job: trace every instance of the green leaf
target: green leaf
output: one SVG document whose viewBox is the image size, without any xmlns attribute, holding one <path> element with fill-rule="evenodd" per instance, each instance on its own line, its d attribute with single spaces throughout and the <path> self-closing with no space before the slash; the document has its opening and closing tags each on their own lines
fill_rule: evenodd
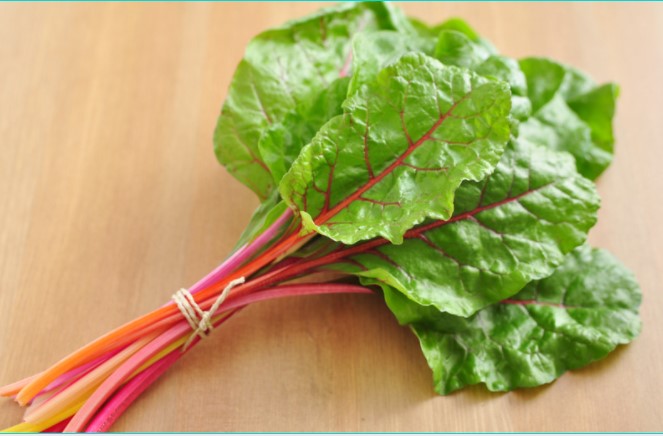
<svg viewBox="0 0 663 436">
<path fill-rule="evenodd" d="M 454 31 L 462 34 L 474 43 L 480 44 L 492 54 L 496 54 L 497 52 L 493 45 L 487 40 L 480 37 L 480 36 L 467 22 L 460 18 L 456 17 L 453 17 L 440 24 L 431 27 L 416 19 L 410 17 L 410 22 L 412 26 L 416 31 L 418 35 L 438 38 L 441 32 L 446 31 Z"/>
<path fill-rule="evenodd" d="M 454 30 L 446 30 L 441 32 L 436 46 L 434 56 L 445 64 L 458 66 L 473 69 L 475 68 L 488 58 L 492 54 L 490 50 L 478 43 L 473 42 L 469 37 L 462 33 Z"/>
<path fill-rule="evenodd" d="M 441 24 L 434 27 L 434 29 L 438 35 L 443 31 L 455 31 L 461 33 L 474 43 L 481 43 L 482 39 L 479 35 L 467 22 L 462 19 L 457 17 L 454 17 L 447 20 Z"/>
<path fill-rule="evenodd" d="M 507 57 L 499 55 L 490 55 L 473 69 L 478 73 L 486 77 L 492 77 L 507 82 L 510 86 L 513 95 L 527 97 L 527 83 L 525 75 L 521 70 L 517 61 Z"/>
<path fill-rule="evenodd" d="M 368 4 L 376 10 L 377 10 L 380 16 L 385 16 L 384 20 L 389 23 L 389 27 L 382 27 L 385 28 L 390 28 L 404 34 L 412 36 L 416 36 L 420 33 L 417 28 L 417 24 L 404 14 L 402 10 L 390 2 L 369 2 Z"/>
<path fill-rule="evenodd" d="M 439 31 L 430 26 L 424 22 L 420 20 L 415 17 L 407 17 L 411 27 L 414 31 L 415 34 L 421 37 L 428 38 L 437 38 Z"/>
<path fill-rule="evenodd" d="M 528 92 L 534 111 L 538 110 L 550 101 L 558 94 L 566 101 L 570 101 L 597 88 L 595 82 L 587 75 L 581 71 L 546 58 L 530 57 L 519 60 L 520 68 L 525 75 L 527 82 L 527 86 Z"/>
<path fill-rule="evenodd" d="M 512 115 L 515 120 L 525 120 L 531 115 L 531 104 L 528 95 L 526 78 L 517 61 L 497 54 L 495 50 L 491 45 L 481 38 L 463 21 L 459 19 L 452 19 L 440 26 L 441 31 L 435 51 L 435 57 L 446 64 L 469 68 L 483 76 L 493 78 L 507 82 L 510 86 L 512 95 Z M 518 123 L 514 122 L 512 127 L 513 131 Z"/>
<path fill-rule="evenodd" d="M 267 198 L 276 185 L 268 165 L 264 162 L 259 149 L 260 138 L 269 127 L 280 123 L 290 114 L 299 112 L 309 107 L 331 83 L 339 77 L 348 75 L 351 62 L 351 39 L 360 31 L 375 29 L 393 29 L 395 25 L 392 21 L 398 17 L 398 12 L 389 6 L 379 3 L 350 3 L 326 9 L 308 17 L 288 23 L 282 27 L 261 33 L 249 43 L 244 58 L 240 63 L 233 77 L 215 132 L 214 140 L 217 157 L 237 179 L 251 188 L 262 199 Z"/>
<path fill-rule="evenodd" d="M 410 52 L 419 51 L 428 55 L 432 54 L 435 44 L 435 39 L 430 37 L 420 37 L 393 31 L 371 31 L 363 32 L 356 36 L 353 42 L 353 74 L 347 95 L 352 96 L 362 85 L 374 81 L 378 73 L 387 66 L 397 61 L 404 55 Z"/>
<path fill-rule="evenodd" d="M 518 141 L 526 141 L 556 150 L 567 151 L 574 155 L 579 172 L 590 179 L 595 179 L 610 163 L 612 159 L 612 153 L 596 144 L 592 139 L 592 132 L 588 125 L 573 111 L 560 95 L 557 95 L 530 118 L 519 125 Z"/>
<path fill-rule="evenodd" d="M 527 58 L 520 61 L 520 67 L 526 76 L 528 95 L 531 102 L 533 111 L 537 111 L 551 100 L 560 90 L 566 76 L 566 70 L 562 65 L 544 58 Z"/>
<path fill-rule="evenodd" d="M 468 316 L 480 309 L 515 294 L 530 281 L 548 276 L 563 260 L 565 255 L 585 241 L 588 230 L 595 224 L 599 201 L 593 183 L 576 173 L 572 156 L 529 144 L 511 143 L 493 173 L 481 182 L 465 182 L 456 192 L 454 217 L 447 221 L 429 221 L 408 231 L 403 244 L 398 246 L 372 241 L 364 244 L 366 249 L 353 247 L 355 254 L 339 264 L 336 268 L 359 275 L 363 284 L 380 286 L 387 284 L 418 304 L 460 316 Z"/>
<path fill-rule="evenodd" d="M 615 108 L 616 100 L 619 94 L 619 87 L 614 84 L 606 84 L 601 86 L 597 87 L 586 93 L 578 96 L 568 101 L 569 106 L 576 114 L 581 119 L 588 125 L 591 131 L 591 138 L 595 145 L 612 155 L 614 143 L 614 138 L 612 128 L 612 120 L 615 114 Z"/>
<path fill-rule="evenodd" d="M 641 293 L 633 274 L 608 252 L 582 246 L 567 257 L 562 265 L 550 277 L 531 283 L 513 298 L 488 307 L 467 319 L 437 312 L 433 308 L 416 305 L 398 292 L 388 290 L 385 294 L 388 305 L 402 324 L 410 324 L 419 340 L 428 363 L 433 371 L 436 392 L 445 394 L 469 385 L 484 383 L 490 391 L 504 391 L 516 388 L 538 386 L 552 381 L 568 370 L 579 368 L 604 357 L 620 344 L 625 344 L 636 338 L 642 326 L 637 312 L 641 299 Z"/>
<path fill-rule="evenodd" d="M 532 113 L 531 103 L 527 95 L 527 84 L 525 75 L 520 69 L 518 62 L 513 59 L 498 55 L 491 55 L 473 69 L 479 74 L 485 77 L 490 77 L 507 82 L 510 87 L 512 95 L 512 107 L 511 114 L 517 120 L 526 120 Z"/>
<path fill-rule="evenodd" d="M 259 143 L 259 150 L 264 162 L 270 170 L 275 184 L 280 181 L 304 146 L 310 142 L 321 126 L 334 117 L 342 113 L 342 105 L 348 92 L 349 77 L 335 79 L 312 103 L 310 107 L 286 115 L 281 122 L 272 124 L 264 131 Z"/>
<path fill-rule="evenodd" d="M 519 138 L 555 149 L 569 151 L 576 159 L 579 172 L 590 179 L 595 179 L 608 167 L 612 160 L 614 140 L 612 126 L 618 89 L 614 84 L 598 86 L 585 74 L 573 68 L 543 58 L 527 58 L 520 61 L 520 66 L 527 78 L 527 88 L 533 111 L 532 117 L 520 125 Z"/>
<path fill-rule="evenodd" d="M 347 244 L 380 235 L 395 243 L 400 243 L 404 232 L 427 217 L 446 219 L 453 213 L 453 193 L 464 179 L 479 180 L 491 171 L 498 160 L 509 137 L 508 115 L 510 108 L 510 95 L 506 83 L 486 79 L 455 67 L 445 67 L 437 61 L 422 54 L 408 54 L 381 72 L 373 83 L 364 86 L 344 103 L 344 114 L 329 121 L 302 151 L 280 183 L 281 196 L 301 215 L 305 231 L 314 231 Z"/>
</svg>

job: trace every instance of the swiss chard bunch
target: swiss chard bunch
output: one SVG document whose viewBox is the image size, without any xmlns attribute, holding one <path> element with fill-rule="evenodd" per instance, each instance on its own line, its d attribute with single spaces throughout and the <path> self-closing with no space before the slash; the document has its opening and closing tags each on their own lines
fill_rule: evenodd
<svg viewBox="0 0 663 436">
<path fill-rule="evenodd" d="M 217 156 L 230 173 L 256 193 L 262 201 L 232 255 L 214 271 L 166 305 L 103 336 L 35 376 L 5 387 L 1 392 L 28 406 L 24 422 L 11 430 L 105 431 L 140 393 L 211 330 L 251 303 L 288 296 L 334 293 L 378 293 L 401 324 L 411 326 L 432 369 L 437 392 L 444 394 L 479 382 L 495 392 L 549 383 L 566 371 L 586 365 L 638 336 L 640 292 L 632 274 L 607 252 L 585 246 L 586 234 L 595 223 L 599 202 L 593 181 L 610 164 L 613 148 L 612 122 L 618 90 L 614 84 L 599 85 L 577 70 L 546 59 L 534 58 L 515 60 L 504 56 L 459 18 L 431 27 L 406 17 L 387 3 L 344 4 L 262 33 L 252 40 L 233 78 L 214 136 Z"/>
</svg>

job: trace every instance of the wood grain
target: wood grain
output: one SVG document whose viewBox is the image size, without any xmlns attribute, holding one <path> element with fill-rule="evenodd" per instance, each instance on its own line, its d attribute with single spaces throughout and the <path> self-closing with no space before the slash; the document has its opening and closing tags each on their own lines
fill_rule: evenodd
<svg viewBox="0 0 663 436">
<path fill-rule="evenodd" d="M 0 384 L 37 372 L 66 353 L 116 326 L 162 304 L 174 290 L 191 283 L 215 266 L 229 251 L 258 202 L 216 163 L 210 142 L 216 118 L 235 67 L 249 39 L 259 31 L 319 8 L 319 4 L 296 3 L 198 4 L 16 4 L 0 4 L 0 302 Z M 398 325 L 375 296 L 313 297 L 260 304 L 247 310 L 170 370 L 113 428 L 121 431 L 663 431 L 663 328 L 661 284 L 663 280 L 663 169 L 663 123 L 661 119 L 663 55 L 663 4 L 519 4 L 404 4 L 408 13 L 434 23 L 454 15 L 463 17 L 510 56 L 543 55 L 580 67 L 600 81 L 614 80 L 622 86 L 616 126 L 618 152 L 614 164 L 598 183 L 603 200 L 599 223 L 590 236 L 593 244 L 610 250 L 636 272 L 644 292 L 642 337 L 600 363 L 566 375 L 550 386 L 499 395 L 477 387 L 443 398 L 433 393 L 430 373 L 413 336 Z M 8 400 L 0 402 L 0 428 L 20 421 L 21 411 Z"/>
</svg>

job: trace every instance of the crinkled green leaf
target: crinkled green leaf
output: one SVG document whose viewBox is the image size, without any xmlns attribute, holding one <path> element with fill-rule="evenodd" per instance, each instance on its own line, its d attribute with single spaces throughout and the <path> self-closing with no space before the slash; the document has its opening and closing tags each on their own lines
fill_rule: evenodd
<svg viewBox="0 0 663 436">
<path fill-rule="evenodd" d="M 370 31 L 361 33 L 354 38 L 353 45 L 353 74 L 349 88 L 348 95 L 354 94 L 362 84 L 366 84 L 374 81 L 378 73 L 387 66 L 397 61 L 404 55 L 410 52 L 419 51 L 428 55 L 432 54 L 436 42 L 435 38 L 415 36 L 394 31 Z"/>
<path fill-rule="evenodd" d="M 435 57 L 446 64 L 469 68 L 485 77 L 490 77 L 507 82 L 510 86 L 512 95 L 512 115 L 517 120 L 527 119 L 531 113 L 531 105 L 528 95 L 526 78 L 517 61 L 497 54 L 495 50 L 476 34 L 463 20 L 453 19 L 439 26 L 441 30 L 435 52 Z M 518 125 L 514 122 L 513 127 Z"/>
<path fill-rule="evenodd" d="M 434 29 L 438 35 L 443 31 L 455 31 L 461 33 L 468 38 L 473 42 L 480 43 L 484 40 L 480 36 L 467 22 L 462 19 L 457 17 L 454 17 L 447 20 L 441 24 L 434 27 Z"/>
<path fill-rule="evenodd" d="M 440 60 L 444 64 L 467 68 L 474 69 L 491 56 L 492 52 L 483 45 L 475 42 L 462 33 L 454 30 L 446 30 L 441 32 L 435 47 L 435 58 Z"/>
<path fill-rule="evenodd" d="M 510 86 L 513 95 L 527 97 L 527 83 L 525 75 L 520 69 L 518 62 L 513 59 L 498 55 L 491 55 L 475 66 L 474 70 L 479 74 L 486 77 L 492 77 L 507 82 Z"/>
<path fill-rule="evenodd" d="M 429 221 L 408 231 L 402 245 L 368 243 L 370 248 L 346 259 L 337 268 L 360 275 L 363 284 L 390 285 L 416 303 L 461 316 L 469 316 L 482 308 L 515 294 L 530 281 L 548 276 L 563 261 L 564 256 L 584 241 L 588 231 L 595 223 L 599 202 L 593 183 L 576 173 L 572 156 L 532 145 L 515 143 L 509 146 L 492 174 L 481 182 L 465 182 L 456 192 L 454 217 L 447 221 Z"/>
<path fill-rule="evenodd" d="M 524 140 L 559 150 L 568 151 L 575 156 L 580 173 L 593 180 L 611 163 L 613 148 L 612 119 L 614 115 L 617 86 L 610 84 L 598 88 L 587 75 L 576 69 L 542 58 L 526 58 L 518 63 L 514 60 L 494 54 L 480 39 L 472 29 L 463 31 L 462 20 L 460 25 L 447 26 L 440 34 L 435 56 L 445 63 L 469 68 L 486 77 L 494 77 L 509 83 L 512 91 L 512 114 L 515 119 L 526 122 L 522 125 L 513 124 L 512 131 Z"/>
<path fill-rule="evenodd" d="M 530 118 L 519 125 L 519 131 L 518 135 L 519 141 L 526 141 L 556 150 L 567 151 L 573 154 L 576 160 L 576 164 L 579 172 L 590 179 L 595 179 L 610 163 L 612 159 L 612 153 L 603 149 L 593 142 L 590 128 L 568 105 L 561 96 L 557 95 Z"/>
<path fill-rule="evenodd" d="M 551 382 L 566 371 L 584 366 L 605 356 L 620 344 L 628 343 L 638 335 L 641 326 L 638 311 L 642 295 L 633 274 L 608 252 L 582 246 L 567 256 L 564 262 L 550 277 L 531 283 L 514 297 L 486 308 L 468 319 L 437 312 L 433 308 L 417 305 L 398 292 L 387 290 L 385 294 L 388 305 L 402 324 L 410 324 L 419 339 L 426 358 L 433 371 L 436 392 L 445 394 L 469 385 L 484 383 L 490 391 L 504 391 L 516 388 L 537 386 Z"/>
<path fill-rule="evenodd" d="M 497 54 L 497 51 L 491 42 L 483 38 L 466 22 L 459 18 L 451 18 L 432 29 L 438 34 L 438 43 L 436 49 L 436 57 L 444 62 L 458 66 L 466 66 L 472 69 L 490 56 Z M 463 59 L 462 53 L 467 54 L 467 59 Z"/>
<path fill-rule="evenodd" d="M 579 173 L 591 179 L 596 179 L 612 161 L 614 140 L 612 126 L 618 89 L 614 84 L 598 86 L 585 74 L 577 70 L 547 59 L 537 58 L 527 58 L 520 61 L 520 66 L 527 78 L 527 88 L 533 111 L 531 118 L 520 125 L 519 136 L 522 140 L 526 140 L 555 149 L 568 151 L 575 156 Z"/>
<path fill-rule="evenodd" d="M 469 37 L 462 33 L 454 30 L 445 30 L 440 33 L 435 50 L 434 56 L 445 64 L 474 69 L 493 54 L 484 46 L 471 40 Z"/>
<path fill-rule="evenodd" d="M 514 118 L 518 120 L 526 120 L 531 114 L 531 103 L 527 95 L 527 83 L 524 73 L 521 71 L 517 61 L 500 55 L 491 55 L 475 67 L 474 71 L 485 77 L 492 77 L 507 82 L 510 87 L 512 95 L 512 108 L 511 113 Z"/>
<path fill-rule="evenodd" d="M 508 115 L 510 108 L 510 94 L 506 83 L 486 79 L 468 71 L 446 66 L 422 54 L 408 54 L 381 72 L 375 81 L 364 86 L 344 103 L 344 114 L 329 121 L 302 151 L 280 183 L 281 196 L 301 215 L 304 227 L 347 244 L 378 236 L 400 244 L 404 232 L 427 217 L 446 219 L 452 215 L 454 192 L 463 180 L 479 180 L 492 170 L 502 153 L 509 136 Z"/>
<path fill-rule="evenodd" d="M 308 108 L 303 108 L 298 112 L 292 112 L 285 116 L 281 122 L 272 124 L 264 131 L 259 143 L 259 150 L 264 162 L 270 170 L 275 184 L 280 181 L 304 146 L 310 142 L 321 126 L 334 117 L 342 113 L 342 105 L 348 92 L 350 77 L 343 77 L 335 80 L 316 98 Z"/>
<path fill-rule="evenodd" d="M 390 6 L 380 3 L 350 3 L 323 10 L 303 19 L 292 21 L 279 28 L 263 32 L 251 41 L 234 75 L 216 128 L 214 140 L 217 157 L 237 179 L 251 188 L 261 198 L 267 198 L 276 186 L 268 165 L 264 162 L 259 149 L 259 142 L 263 132 L 271 126 L 281 123 L 289 114 L 306 111 L 338 76 L 348 76 L 351 63 L 351 43 L 353 36 L 362 31 L 373 29 L 391 29 L 406 22 L 404 18 L 399 18 L 399 12 Z"/>
<path fill-rule="evenodd" d="M 480 44 L 492 54 L 496 54 L 497 52 L 493 45 L 487 40 L 481 37 L 467 22 L 460 18 L 456 17 L 453 17 L 437 25 L 430 26 L 416 19 L 412 18 L 409 18 L 412 28 L 414 28 L 417 34 L 421 36 L 438 38 L 441 32 L 446 31 L 453 31 L 461 33 L 468 38 L 472 42 Z"/>
<path fill-rule="evenodd" d="M 355 93 L 362 84 L 374 80 L 380 70 L 399 59 L 403 55 L 412 51 L 432 52 L 435 40 L 422 38 L 408 33 L 388 30 L 383 31 L 362 31 L 353 38 L 352 49 L 352 77 L 343 77 L 335 80 L 307 108 L 303 103 L 298 111 L 288 114 L 282 122 L 271 125 L 263 134 L 259 143 L 260 154 L 272 174 L 274 181 L 278 183 L 304 146 L 309 143 L 319 128 L 333 117 L 342 113 L 342 104 L 346 97 Z"/>
</svg>

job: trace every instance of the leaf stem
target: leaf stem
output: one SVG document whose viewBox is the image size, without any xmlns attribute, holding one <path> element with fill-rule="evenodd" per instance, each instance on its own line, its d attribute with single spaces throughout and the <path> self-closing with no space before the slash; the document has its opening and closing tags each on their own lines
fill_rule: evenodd
<svg viewBox="0 0 663 436">
<path fill-rule="evenodd" d="M 16 399 L 21 405 L 25 405 L 50 383 L 58 377 L 75 367 L 90 361 L 112 350 L 127 344 L 149 331 L 153 331 L 155 324 L 177 313 L 177 307 L 170 302 L 164 306 L 132 321 L 108 333 L 66 357 L 42 373 L 27 382 L 17 394 Z M 296 231 L 288 236 L 283 237 L 280 241 L 249 263 L 240 267 L 234 274 L 228 264 L 241 265 L 271 241 L 278 232 L 281 226 L 292 217 L 292 211 L 288 209 L 269 228 L 253 241 L 242 248 L 237 256 L 232 256 L 223 264 L 196 284 L 192 292 L 200 293 L 200 300 L 208 299 L 225 286 L 229 281 L 243 276 L 248 277 L 275 259 L 297 243 L 301 238 Z"/>
<path fill-rule="evenodd" d="M 91 418 L 90 423 L 85 429 L 86 432 L 100 432 L 107 431 L 110 427 L 131 404 L 172 365 L 184 354 L 177 349 L 158 361 L 118 389 L 99 411 Z M 368 288 L 349 284 L 328 283 L 317 284 L 303 284 L 280 286 L 240 297 L 226 305 L 220 310 L 224 312 L 240 310 L 252 303 L 293 296 L 333 294 L 370 294 L 374 292 Z M 224 317 L 215 324 L 216 328 L 230 317 Z M 196 339 L 187 350 L 188 351 L 200 341 Z"/>
<path fill-rule="evenodd" d="M 291 208 L 286 208 L 285 212 L 267 229 L 252 241 L 244 245 L 210 273 L 192 286 L 189 290 L 192 294 L 212 285 L 229 274 L 242 265 L 271 241 L 273 240 L 282 228 L 293 216 Z"/>
</svg>

